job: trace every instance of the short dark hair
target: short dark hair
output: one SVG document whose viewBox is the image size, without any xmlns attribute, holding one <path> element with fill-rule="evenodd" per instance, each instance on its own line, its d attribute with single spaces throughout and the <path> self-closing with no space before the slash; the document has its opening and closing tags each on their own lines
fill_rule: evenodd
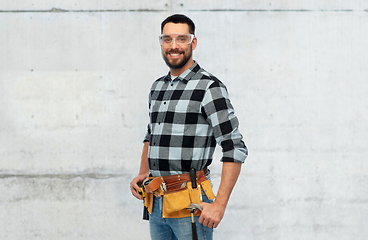
<svg viewBox="0 0 368 240">
<path fill-rule="evenodd" d="M 184 23 L 188 24 L 189 28 L 189 33 L 191 34 L 195 34 L 195 25 L 193 21 L 188 17 L 182 14 L 175 14 L 166 18 L 161 24 L 161 34 L 163 31 L 163 29 L 166 24 L 170 22 L 172 22 L 176 24 L 179 23 Z"/>
</svg>

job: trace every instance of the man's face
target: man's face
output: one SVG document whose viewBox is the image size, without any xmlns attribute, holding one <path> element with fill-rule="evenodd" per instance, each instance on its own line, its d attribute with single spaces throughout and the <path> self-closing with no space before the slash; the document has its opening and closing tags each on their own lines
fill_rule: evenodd
<svg viewBox="0 0 368 240">
<path fill-rule="evenodd" d="M 187 62 L 192 59 L 192 52 L 196 46 L 196 38 L 194 38 L 191 44 L 181 45 L 177 44 L 176 40 L 173 40 L 171 45 L 166 47 L 161 45 L 163 59 L 170 68 L 171 69 L 180 69 L 186 67 L 191 67 L 189 66 L 185 66 L 189 63 Z M 180 33 L 185 34 L 189 34 L 189 26 L 184 23 L 179 23 L 177 24 L 170 22 L 164 26 L 162 33 L 167 35 L 172 34 L 176 34 Z"/>
</svg>

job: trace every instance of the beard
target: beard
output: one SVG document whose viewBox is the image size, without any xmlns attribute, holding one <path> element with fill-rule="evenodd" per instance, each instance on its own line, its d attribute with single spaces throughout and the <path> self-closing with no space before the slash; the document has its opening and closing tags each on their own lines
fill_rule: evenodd
<svg viewBox="0 0 368 240">
<path fill-rule="evenodd" d="M 190 47 L 188 52 L 187 53 L 179 51 L 175 51 L 171 50 L 171 51 L 162 52 L 162 55 L 165 62 L 167 66 L 171 69 L 179 69 L 185 66 L 187 62 L 191 59 L 192 55 L 192 48 Z M 170 54 L 168 53 L 183 53 L 183 58 L 180 60 L 175 60 L 172 62 L 170 62 L 169 58 L 166 56 Z"/>
</svg>

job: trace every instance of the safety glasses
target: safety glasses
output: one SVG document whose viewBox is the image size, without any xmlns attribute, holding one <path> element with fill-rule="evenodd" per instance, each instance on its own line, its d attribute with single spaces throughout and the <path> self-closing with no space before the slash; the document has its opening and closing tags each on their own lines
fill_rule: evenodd
<svg viewBox="0 0 368 240">
<path fill-rule="evenodd" d="M 159 36 L 159 41 L 161 46 L 167 47 L 172 45 L 174 38 L 177 45 L 187 45 L 192 43 L 194 36 L 193 34 L 185 34 L 179 33 L 175 33 L 173 34 L 163 34 Z"/>
</svg>

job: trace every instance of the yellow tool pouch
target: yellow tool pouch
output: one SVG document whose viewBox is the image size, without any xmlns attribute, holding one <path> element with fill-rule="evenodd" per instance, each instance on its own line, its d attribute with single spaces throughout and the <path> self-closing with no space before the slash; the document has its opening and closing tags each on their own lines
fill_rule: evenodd
<svg viewBox="0 0 368 240">
<path fill-rule="evenodd" d="M 176 218 L 187 217 L 191 216 L 191 212 L 187 210 L 191 203 L 195 203 L 200 204 L 201 200 L 200 199 L 201 192 L 201 188 L 193 189 L 191 187 L 187 182 L 187 186 L 182 190 L 170 193 L 164 193 L 163 198 L 163 209 L 162 218 Z"/>
<path fill-rule="evenodd" d="M 211 181 L 210 180 L 206 180 L 201 183 L 201 185 L 202 189 L 206 195 L 209 200 L 213 200 L 215 197 L 215 196 L 212 189 Z"/>
<path fill-rule="evenodd" d="M 153 194 L 151 193 L 146 193 L 145 195 L 146 197 L 144 199 L 144 205 L 147 209 L 150 214 L 152 214 L 153 202 Z"/>
</svg>

